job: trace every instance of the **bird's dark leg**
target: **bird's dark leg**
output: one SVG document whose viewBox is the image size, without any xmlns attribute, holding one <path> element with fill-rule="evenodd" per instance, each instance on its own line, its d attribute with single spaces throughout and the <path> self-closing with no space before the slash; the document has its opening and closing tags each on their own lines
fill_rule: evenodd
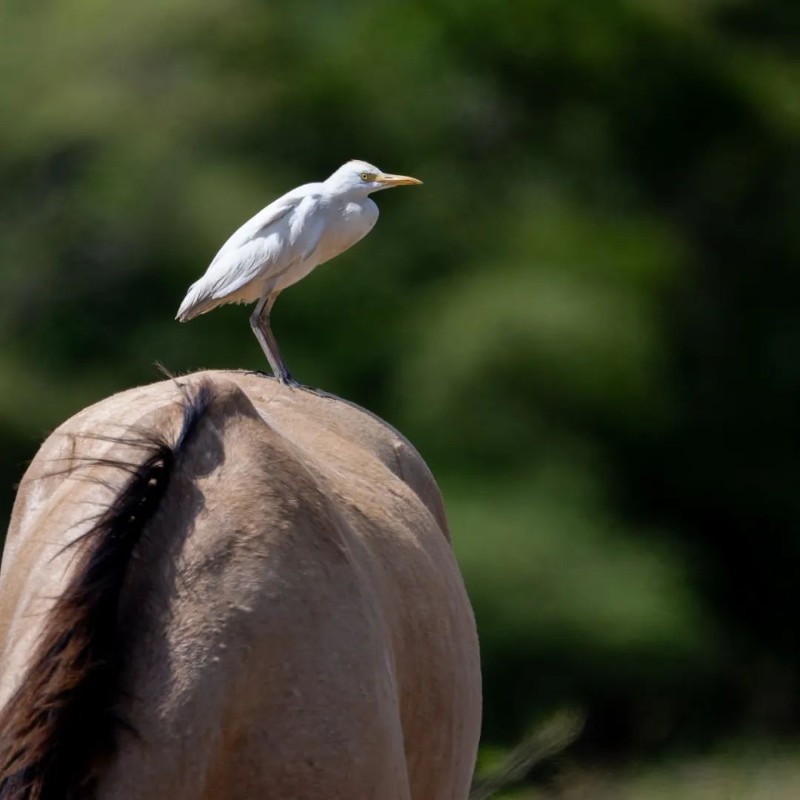
<svg viewBox="0 0 800 800">
<path fill-rule="evenodd" d="M 268 296 L 258 302 L 250 318 L 250 325 L 265 354 L 273 373 L 280 383 L 291 386 L 297 386 L 301 385 L 291 376 L 284 362 L 270 325 L 270 314 L 272 306 L 277 298 L 277 294 Z"/>
</svg>

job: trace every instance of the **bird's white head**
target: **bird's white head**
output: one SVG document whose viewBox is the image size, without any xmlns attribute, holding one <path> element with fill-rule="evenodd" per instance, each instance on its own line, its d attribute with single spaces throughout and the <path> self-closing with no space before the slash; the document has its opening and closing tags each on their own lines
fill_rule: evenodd
<svg viewBox="0 0 800 800">
<path fill-rule="evenodd" d="M 379 190 L 405 185 L 418 185 L 423 182 L 413 177 L 384 173 L 373 165 L 359 160 L 351 160 L 343 165 L 332 174 L 325 182 L 330 189 L 338 194 L 348 194 L 365 196 Z"/>
</svg>

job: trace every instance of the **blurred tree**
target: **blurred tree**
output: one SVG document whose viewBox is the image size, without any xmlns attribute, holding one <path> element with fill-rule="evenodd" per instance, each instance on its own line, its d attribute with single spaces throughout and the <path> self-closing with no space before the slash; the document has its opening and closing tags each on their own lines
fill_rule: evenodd
<svg viewBox="0 0 800 800">
<path fill-rule="evenodd" d="M 358 401 L 395 422 L 416 442 L 445 486 L 458 550 L 479 617 L 486 671 L 487 739 L 512 739 L 541 711 L 569 701 L 589 710 L 588 740 L 595 748 L 681 746 L 734 730 L 797 731 L 800 639 L 794 608 L 799 561 L 800 317 L 797 313 L 800 195 L 800 11 L 792 2 L 612 0 L 599 3 L 382 0 L 335 5 L 316 0 L 272 5 L 254 0 L 149 0 L 115 6 L 90 0 L 29 4 L 11 1 L 0 8 L 0 177 L 0 337 L 1 506 L 10 509 L 13 483 L 44 432 L 92 400 L 154 377 L 157 359 L 172 369 L 265 366 L 242 308 L 227 308 L 182 327 L 171 321 L 181 296 L 232 230 L 277 194 L 303 181 L 320 179 L 349 157 L 423 177 L 423 190 L 378 198 L 386 213 L 375 234 L 287 294 L 273 320 L 288 361 L 300 378 Z"/>
</svg>

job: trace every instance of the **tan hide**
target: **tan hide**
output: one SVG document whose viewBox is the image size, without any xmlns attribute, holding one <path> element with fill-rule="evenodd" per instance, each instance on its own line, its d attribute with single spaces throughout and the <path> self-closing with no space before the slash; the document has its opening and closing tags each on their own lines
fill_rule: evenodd
<svg viewBox="0 0 800 800">
<path fill-rule="evenodd" d="M 428 469 L 413 447 L 385 422 L 344 400 L 284 387 L 272 379 L 240 372 L 208 372 L 177 379 L 179 384 L 194 385 L 204 376 L 212 381 L 215 399 L 176 467 L 165 494 L 133 554 L 122 594 L 118 622 L 125 651 L 118 706 L 139 736 L 121 732 L 117 751 L 100 775 L 97 794 L 101 800 L 255 800 L 464 800 L 468 794 L 479 734 L 481 689 L 477 640 L 472 612 L 452 551 L 441 496 Z M 23 677 L 54 597 L 62 592 L 78 547 L 61 549 L 90 527 L 89 517 L 108 504 L 126 475 L 115 467 L 89 463 L 86 459 L 137 460 L 136 448 L 107 440 L 151 429 L 173 439 L 181 421 L 181 390 L 170 380 L 120 393 L 80 412 L 47 439 L 29 468 L 18 493 L 0 573 L 0 704 L 5 703 Z"/>
</svg>

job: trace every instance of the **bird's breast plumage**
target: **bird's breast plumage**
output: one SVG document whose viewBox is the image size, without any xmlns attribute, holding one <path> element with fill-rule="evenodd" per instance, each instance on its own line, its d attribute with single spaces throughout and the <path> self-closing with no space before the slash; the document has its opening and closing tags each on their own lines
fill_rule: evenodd
<svg viewBox="0 0 800 800">
<path fill-rule="evenodd" d="M 370 198 L 366 197 L 355 201 L 344 201 L 336 204 L 328 211 L 326 228 L 321 238 L 315 254 L 316 266 L 331 259 L 353 246 L 371 231 L 378 219 L 378 207 Z"/>
</svg>

